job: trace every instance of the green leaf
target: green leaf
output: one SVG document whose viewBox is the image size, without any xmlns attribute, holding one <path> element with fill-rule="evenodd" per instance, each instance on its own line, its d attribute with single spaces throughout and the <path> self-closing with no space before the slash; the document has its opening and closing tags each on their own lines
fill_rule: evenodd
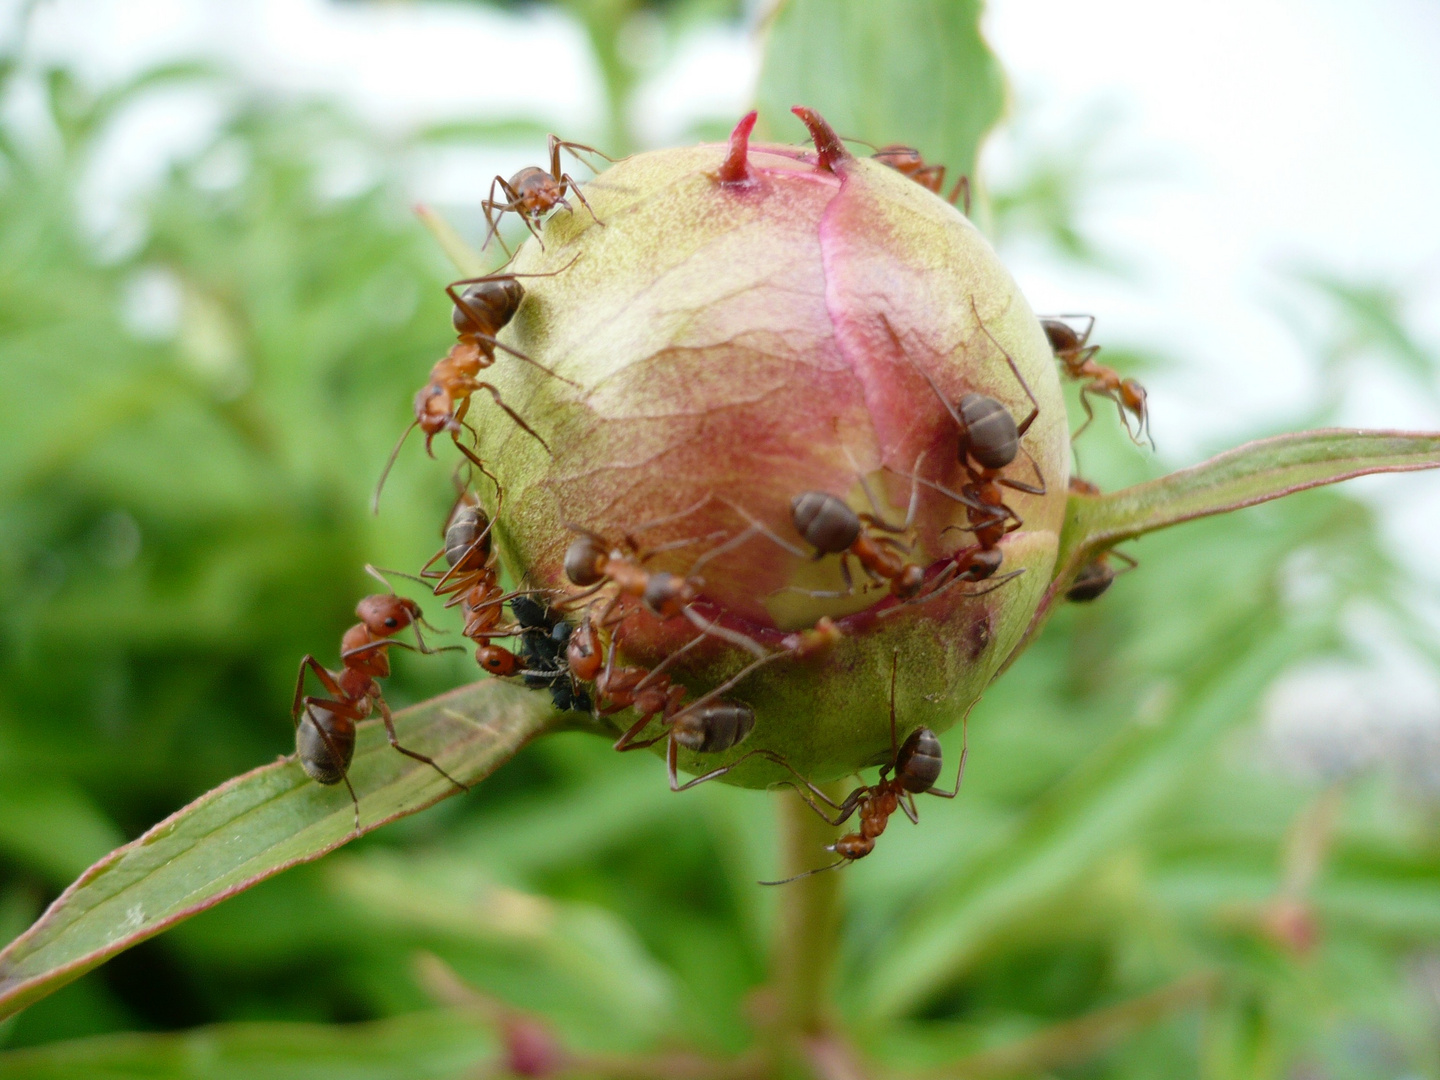
<svg viewBox="0 0 1440 1080">
<path fill-rule="evenodd" d="M 1031 810 L 1005 842 L 956 884 L 942 889 L 910 919 L 894 944 L 878 956 L 863 996 L 875 1012 L 892 1017 L 916 1005 L 965 966 L 998 932 L 1032 912 L 1077 880 L 1102 853 L 1128 841 L 1137 827 L 1159 808 L 1224 733 L 1249 716 L 1269 677 L 1314 644 L 1320 629 L 1243 625 L 1231 628 L 1226 649 L 1176 697 L 1184 704 L 1156 727 L 1135 730 Z"/>
<path fill-rule="evenodd" d="M 1218 455 L 1198 465 L 1106 495 L 1071 494 L 1055 574 L 1025 634 L 1004 667 L 1012 663 L 1034 637 L 1076 575 L 1092 559 L 1117 544 L 1172 525 L 1252 506 L 1303 490 L 1373 473 L 1413 471 L 1440 467 L 1440 434 L 1348 429 L 1323 429 L 1256 440 Z"/>
<path fill-rule="evenodd" d="M 125 949 L 292 866 L 315 859 L 355 838 L 352 805 L 344 786 L 323 787 L 309 780 L 297 764 L 285 759 L 231 779 L 89 868 L 29 930 L 0 953 L 0 1018 L 26 1007 Z M 550 723 L 552 713 L 543 695 L 489 679 L 396 714 L 401 745 L 432 755 L 453 775 L 467 784 L 483 779 Z M 456 789 L 429 766 L 390 750 L 379 722 L 362 724 L 350 776 L 361 801 L 361 833 L 419 811 L 452 794 Z"/>
<path fill-rule="evenodd" d="M 979 32 L 980 0 L 896 0 L 884 4 L 866 0 L 789 0 L 776 15 L 767 43 L 758 95 L 762 122 L 770 134 L 791 132 L 789 108 L 801 103 L 819 111 L 840 134 L 880 145 L 900 142 L 920 150 L 927 162 L 946 165 L 951 184 L 960 176 L 973 174 L 980 141 L 1004 111 L 1005 87 L 999 64 Z"/>
<path fill-rule="evenodd" d="M 428 1011 L 370 1024 L 327 1025 L 288 1023 L 251 1023 L 214 1026 L 176 1034 L 121 1034 L 81 1039 L 0 1054 L 0 1076 L 8 1080 L 58 1080 L 83 1076 L 90 1080 L 265 1080 L 327 1080 L 336 1076 L 354 1080 L 451 1080 L 477 1068 L 492 1052 L 493 1036 L 464 1012 Z"/>
</svg>

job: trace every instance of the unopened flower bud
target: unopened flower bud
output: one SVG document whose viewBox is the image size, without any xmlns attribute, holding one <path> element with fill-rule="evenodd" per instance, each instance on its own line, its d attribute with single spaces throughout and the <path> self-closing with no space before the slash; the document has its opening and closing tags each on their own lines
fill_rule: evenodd
<svg viewBox="0 0 1440 1080">
<path fill-rule="evenodd" d="M 1069 449 L 1065 410 L 1046 334 L 987 242 L 958 210 L 883 162 L 850 155 L 819 118 L 806 111 L 817 149 L 749 144 L 745 122 L 730 143 L 641 154 L 619 162 L 583 187 L 594 214 L 558 211 L 508 268 L 521 276 L 526 296 L 500 339 L 535 363 L 505 357 L 485 374 L 544 439 L 548 449 L 478 397 L 468 419 L 478 427 L 478 449 L 507 490 L 495 531 L 513 572 L 534 587 L 572 594 L 602 579 L 604 558 L 618 550 L 687 599 L 663 606 L 632 596 L 620 601 L 622 661 L 653 667 L 712 624 L 728 635 L 687 651 L 665 670 L 696 699 L 753 660 L 732 635 L 783 654 L 724 693 L 754 710 L 754 729 L 742 745 L 702 762 L 708 769 L 757 746 L 773 750 L 816 781 L 832 778 L 890 757 L 891 659 L 899 655 L 895 702 L 899 740 L 922 725 L 941 732 L 958 721 L 1016 645 L 1051 575 L 1065 509 Z M 726 778 L 760 786 L 788 775 L 770 761 L 756 757 Z M 964 493 L 979 469 L 1018 486 L 992 485 L 986 502 Z"/>
</svg>

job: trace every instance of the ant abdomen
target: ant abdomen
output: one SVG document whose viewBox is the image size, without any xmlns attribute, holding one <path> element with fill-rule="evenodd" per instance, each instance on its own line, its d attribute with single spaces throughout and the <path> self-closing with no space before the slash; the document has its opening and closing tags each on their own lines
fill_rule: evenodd
<svg viewBox="0 0 1440 1080">
<path fill-rule="evenodd" d="M 304 771 L 310 778 L 323 785 L 335 785 L 345 780 L 354 753 L 356 732 L 354 721 L 319 706 L 311 705 L 306 707 L 296 729 L 296 756 Z"/>
<path fill-rule="evenodd" d="M 862 528 L 861 519 L 848 504 L 832 494 L 819 491 L 806 491 L 792 498 L 792 519 L 798 533 L 821 554 L 836 554 L 847 551 L 858 539 Z"/>
<path fill-rule="evenodd" d="M 467 287 L 460 295 L 459 302 L 453 308 L 452 323 L 458 333 L 493 335 L 510 322 L 524 298 L 524 287 L 515 279 L 511 277 L 478 281 Z"/>
<path fill-rule="evenodd" d="M 922 727 L 911 734 L 902 745 L 896 757 L 895 766 L 895 778 L 904 790 L 914 793 L 922 793 L 931 789 L 939 777 L 943 766 L 941 745 L 935 733 L 930 728 Z"/>
<path fill-rule="evenodd" d="M 491 556 L 490 521 L 482 509 L 465 504 L 457 510 L 446 530 L 444 544 L 444 554 L 449 566 L 455 568 L 457 575 L 481 569 Z"/>
<path fill-rule="evenodd" d="M 726 750 L 744 741 L 754 727 L 756 718 L 753 709 L 743 702 L 718 700 L 691 711 L 680 714 L 675 719 L 671 733 L 675 742 L 695 753 L 710 753 Z"/>
<path fill-rule="evenodd" d="M 965 426 L 969 453 L 985 469 L 1001 469 L 1013 462 L 1019 451 L 1019 435 L 1015 420 L 1000 402 L 988 396 L 976 393 L 967 393 L 958 402 L 958 412 Z"/>
</svg>

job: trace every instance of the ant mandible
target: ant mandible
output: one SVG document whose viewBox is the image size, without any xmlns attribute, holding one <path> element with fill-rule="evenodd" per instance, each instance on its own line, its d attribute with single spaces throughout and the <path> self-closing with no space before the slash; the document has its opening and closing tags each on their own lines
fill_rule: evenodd
<svg viewBox="0 0 1440 1080">
<path fill-rule="evenodd" d="M 929 584 L 922 597 L 926 599 L 957 581 L 975 581 L 991 578 L 1003 561 L 998 546 L 1003 536 L 1024 526 L 1021 517 L 1006 503 L 1001 486 L 1040 496 L 1048 491 L 1042 474 L 1032 456 L 1038 487 L 1000 474 L 1024 450 L 1021 441 L 1039 414 L 1040 406 L 1012 356 L 985 326 L 972 295 L 971 306 L 978 326 L 1000 351 L 1033 407 L 1019 424 L 997 399 L 974 392 L 965 394 L 953 406 L 930 375 L 905 351 L 906 357 L 921 375 L 959 429 L 957 457 L 968 478 L 958 493 L 920 477 L 918 481 L 967 507 L 967 530 L 974 534 L 976 543 L 954 553 L 947 567 Z"/>
<path fill-rule="evenodd" d="M 929 727 L 920 727 L 910 734 L 902 744 L 897 742 L 895 695 L 898 654 L 898 649 L 892 655 L 890 706 L 891 753 L 888 762 L 881 766 L 877 784 L 857 787 L 838 805 L 818 787 L 796 774 L 803 786 L 794 785 L 797 792 L 823 820 L 834 826 L 841 826 L 858 811 L 860 818 L 860 830 L 843 836 L 824 849 L 840 856 L 835 862 L 779 881 L 759 883 L 763 885 L 780 885 L 845 865 L 870 854 L 893 813 L 899 808 L 913 823 L 918 824 L 918 810 L 913 797 L 918 794 L 928 794 L 951 800 L 958 795 L 968 754 L 968 711 L 962 723 L 965 731 L 955 787 L 947 792 L 934 787 L 943 769 L 942 750 L 938 737 Z M 837 813 L 833 818 L 816 802 L 817 797 Z"/>
<path fill-rule="evenodd" d="M 564 195 L 571 190 L 596 223 L 603 226 L 585 198 L 578 183 L 568 174 L 561 171 L 560 157 L 562 148 L 583 164 L 587 164 L 577 151 L 595 154 L 610 162 L 614 160 L 593 147 L 561 139 L 550 133 L 548 142 L 550 163 L 549 171 L 533 166 L 527 167 L 514 174 L 508 182 L 498 174 L 491 183 L 490 197 L 481 203 L 489 227 L 484 245 L 497 234 L 498 224 L 505 213 L 513 211 L 519 215 L 543 251 L 544 247 L 538 228 L 539 219 L 558 205 L 572 210 Z M 507 201 L 499 201 L 494 197 L 497 185 Z"/>
<path fill-rule="evenodd" d="M 947 167 L 942 164 L 927 164 L 917 149 L 901 144 L 891 144 L 880 148 L 872 155 L 874 159 L 902 173 L 936 195 L 941 195 Z M 971 210 L 971 193 L 969 175 L 962 175 L 945 199 L 953 205 L 963 196 L 963 211 L 968 218 Z"/>
<path fill-rule="evenodd" d="M 438 651 L 427 647 L 419 630 L 423 622 L 420 607 L 412 600 L 397 596 L 392 589 L 389 593 L 366 596 L 357 604 L 356 615 L 362 620 L 345 632 L 341 644 L 342 671 L 330 672 L 308 654 L 301 660 L 292 707 L 292 719 L 296 727 L 296 753 L 303 770 L 313 779 L 326 786 L 344 781 L 354 804 L 355 830 L 360 830 L 358 798 L 348 776 L 356 741 L 356 725 L 378 707 L 391 746 L 402 754 L 431 766 L 460 790 L 470 790 L 429 757 L 399 744 L 392 716 L 377 680 L 390 674 L 388 650 L 392 645 L 428 654 Z M 325 698 L 304 694 L 307 668 L 333 697 Z M 392 640 L 394 635 L 413 625 L 417 645 Z M 365 569 L 389 588 L 388 582 L 372 566 Z"/>
<path fill-rule="evenodd" d="M 1146 389 L 1134 379 L 1122 378 L 1114 369 L 1097 363 L 1094 359 L 1101 346 L 1087 344 L 1095 322 L 1094 315 L 1071 315 L 1040 320 L 1055 356 L 1063 365 L 1066 375 L 1075 380 L 1089 380 L 1080 388 L 1080 400 L 1088 419 L 1072 434 L 1072 440 L 1079 437 L 1095 419 L 1088 395 L 1092 394 L 1112 400 L 1130 438 L 1138 444 L 1141 436 L 1147 438 L 1154 450 L 1153 435 L 1150 431 Z M 1062 319 L 1086 319 L 1085 330 L 1081 334 Z M 1133 414 L 1137 422 L 1137 430 L 1132 430 L 1128 414 Z"/>
<path fill-rule="evenodd" d="M 499 340 L 496 335 L 512 321 L 526 295 L 519 277 L 550 277 L 566 271 L 574 260 L 553 272 L 527 274 L 497 273 L 450 283 L 445 289 L 453 304 L 452 322 L 459 339 L 433 367 L 428 382 L 414 397 L 414 418 L 395 445 L 380 476 L 372 502 L 372 511 L 378 513 L 381 491 L 409 434 L 417 425 L 425 434 L 425 449 L 433 458 L 433 438 L 448 431 L 458 450 L 499 488 L 499 482 L 476 454 L 459 441 L 473 393 L 483 388 L 517 425 L 549 451 L 548 443 L 503 399 L 497 387 L 478 378 L 479 373 L 495 364 L 497 348 L 574 387 L 579 385 Z M 467 286 L 457 294 L 457 286 Z"/>
</svg>

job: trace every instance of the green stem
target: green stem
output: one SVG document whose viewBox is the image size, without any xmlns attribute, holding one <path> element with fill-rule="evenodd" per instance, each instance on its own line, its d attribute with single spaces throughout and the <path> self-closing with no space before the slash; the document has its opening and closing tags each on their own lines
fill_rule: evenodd
<svg viewBox="0 0 1440 1080">
<path fill-rule="evenodd" d="M 773 965 L 773 984 L 778 996 L 775 1038 L 776 1055 L 792 1071 L 804 1071 L 805 1044 L 828 1031 L 831 1025 L 829 999 L 839 944 L 842 875 L 837 870 L 802 877 L 777 888 L 781 891 Z M 788 792 L 782 796 L 779 807 L 785 876 L 797 875 L 824 865 L 834 857 L 823 848 L 834 840 L 837 830 L 819 817 L 796 793 Z"/>
</svg>

